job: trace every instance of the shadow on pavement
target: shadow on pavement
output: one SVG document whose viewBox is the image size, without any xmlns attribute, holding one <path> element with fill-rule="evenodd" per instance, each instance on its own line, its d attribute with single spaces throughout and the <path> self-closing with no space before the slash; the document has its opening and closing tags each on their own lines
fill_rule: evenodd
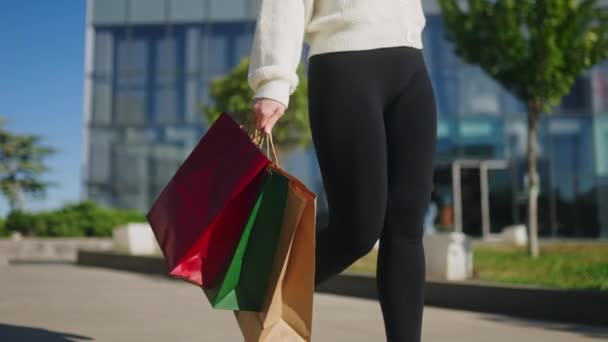
<svg viewBox="0 0 608 342">
<path fill-rule="evenodd" d="M 67 333 L 52 331 L 44 329 L 22 326 L 9 325 L 0 323 L 0 341 L 7 342 L 11 341 L 36 342 L 72 342 L 87 341 L 94 340 L 90 337 Z"/>
<path fill-rule="evenodd" d="M 608 338 L 608 328 L 599 326 L 562 322 L 543 321 L 503 315 L 485 314 L 480 314 L 480 318 L 495 322 L 528 327 L 533 327 L 556 331 L 561 331 L 579 334 L 583 336 L 594 338 Z"/>
</svg>

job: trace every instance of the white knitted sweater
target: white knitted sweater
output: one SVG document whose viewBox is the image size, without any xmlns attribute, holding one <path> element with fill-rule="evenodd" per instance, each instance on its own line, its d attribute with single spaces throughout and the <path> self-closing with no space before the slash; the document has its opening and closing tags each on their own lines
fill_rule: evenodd
<svg viewBox="0 0 608 342">
<path fill-rule="evenodd" d="M 420 0 L 261 0 L 261 7 L 259 12 L 251 55 L 249 74 L 249 84 L 254 91 L 254 98 L 268 98 L 276 100 L 288 106 L 290 96 L 295 90 L 299 82 L 296 70 L 301 58 L 303 41 L 310 45 L 308 57 L 318 54 L 341 51 L 365 50 L 384 47 L 407 46 L 422 49 L 421 33 L 426 23 Z"/>
</svg>

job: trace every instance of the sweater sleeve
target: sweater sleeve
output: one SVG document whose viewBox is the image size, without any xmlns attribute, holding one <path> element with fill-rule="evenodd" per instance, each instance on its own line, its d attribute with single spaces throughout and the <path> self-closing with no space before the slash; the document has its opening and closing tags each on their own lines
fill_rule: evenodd
<svg viewBox="0 0 608 342">
<path fill-rule="evenodd" d="M 287 106 L 289 105 L 289 97 L 295 90 L 299 82 L 298 76 L 296 71 L 301 58 L 304 35 L 311 9 L 312 0 L 262 0 L 256 26 L 251 53 L 248 80 L 250 86 L 254 92 L 254 98 L 269 98 L 280 102 Z"/>
</svg>

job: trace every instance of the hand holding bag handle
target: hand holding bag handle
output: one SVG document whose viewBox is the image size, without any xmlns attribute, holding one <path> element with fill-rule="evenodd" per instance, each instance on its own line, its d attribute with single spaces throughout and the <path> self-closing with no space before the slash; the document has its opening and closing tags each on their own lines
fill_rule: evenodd
<svg viewBox="0 0 608 342">
<path fill-rule="evenodd" d="M 261 151 L 265 152 L 266 155 L 277 168 L 280 168 L 280 166 L 275 146 L 273 140 L 272 134 L 268 134 L 258 129 L 255 125 L 255 115 L 248 115 L 245 122 L 239 126 L 246 131 L 254 144 L 258 147 Z M 264 142 L 266 145 L 264 151 Z"/>
</svg>

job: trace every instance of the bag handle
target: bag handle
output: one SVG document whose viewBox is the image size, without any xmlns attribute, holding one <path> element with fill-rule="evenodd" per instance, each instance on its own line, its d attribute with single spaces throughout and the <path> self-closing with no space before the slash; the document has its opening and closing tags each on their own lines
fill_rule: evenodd
<svg viewBox="0 0 608 342">
<path fill-rule="evenodd" d="M 265 134 L 266 137 L 267 153 L 272 152 L 272 158 L 271 158 L 278 168 L 280 168 L 280 166 L 277 154 L 273 140 L 273 138 L 272 134 Z"/>
<path fill-rule="evenodd" d="M 258 129 L 257 128 L 255 122 L 255 115 L 247 115 L 247 118 L 244 124 L 241 124 L 240 127 L 245 130 L 252 141 L 263 153 L 264 151 L 266 155 L 271 161 L 274 164 L 280 169 L 280 165 L 273 140 L 272 134 L 268 134 Z"/>
</svg>

